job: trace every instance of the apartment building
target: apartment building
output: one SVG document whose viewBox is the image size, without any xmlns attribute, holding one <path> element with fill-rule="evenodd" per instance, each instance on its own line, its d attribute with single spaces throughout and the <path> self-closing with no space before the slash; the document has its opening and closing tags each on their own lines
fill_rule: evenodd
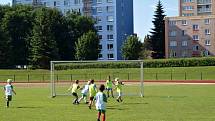
<svg viewBox="0 0 215 121">
<path fill-rule="evenodd" d="M 95 26 L 98 31 L 99 36 L 100 40 L 100 46 L 101 52 L 98 56 L 100 61 L 101 60 L 121 60 L 122 58 L 121 51 L 121 47 L 124 41 L 127 37 L 128 36 L 133 34 L 134 33 L 133 26 L 133 0 L 13 0 L 13 5 L 20 4 L 39 5 L 43 5 L 47 7 L 55 8 L 59 9 L 64 15 L 67 11 L 77 11 L 81 13 L 82 13 L 82 15 L 93 17 L 96 21 L 96 25 Z"/>
<path fill-rule="evenodd" d="M 211 56 L 215 56 L 215 0 L 179 0 L 179 16 L 175 17 L 166 17 L 165 20 L 165 54 L 166 58 L 175 58 L 194 57 Z"/>
</svg>

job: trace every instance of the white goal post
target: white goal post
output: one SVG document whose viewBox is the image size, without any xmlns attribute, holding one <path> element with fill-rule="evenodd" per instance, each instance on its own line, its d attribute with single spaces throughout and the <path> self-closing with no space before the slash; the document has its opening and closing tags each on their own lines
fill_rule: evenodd
<svg viewBox="0 0 215 121">
<path fill-rule="evenodd" d="M 63 84 L 61 83 L 65 82 L 60 80 L 62 79 L 59 79 L 58 74 L 57 76 L 59 70 L 56 69 L 56 66 L 59 65 L 63 65 L 68 66 L 70 64 L 84 64 L 89 63 L 87 64 L 94 63 L 116 63 L 120 62 L 127 63 L 138 63 L 139 68 L 140 70 L 138 71 L 139 75 L 140 76 L 136 75 L 139 77 L 137 81 L 135 82 L 139 83 L 137 87 L 137 88 L 139 87 L 138 91 L 140 96 L 143 97 L 144 97 L 144 77 L 143 64 L 143 60 L 113 60 L 109 61 L 50 61 L 50 85 L 51 97 L 55 97 L 61 95 L 71 95 L 67 93 L 61 93 L 57 91 L 56 86 L 59 83 Z M 73 79 L 76 80 L 76 78 L 72 78 L 72 74 L 70 74 L 71 80 L 66 82 L 68 87 L 68 83 L 72 84 L 71 83 Z M 65 71 L 67 70 L 62 70 Z M 64 75 L 66 75 L 65 73 Z"/>
</svg>

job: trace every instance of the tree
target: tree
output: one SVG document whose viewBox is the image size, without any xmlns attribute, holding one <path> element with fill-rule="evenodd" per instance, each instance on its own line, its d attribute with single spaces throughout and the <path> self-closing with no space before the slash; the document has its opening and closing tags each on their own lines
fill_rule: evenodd
<svg viewBox="0 0 215 121">
<path fill-rule="evenodd" d="M 61 59 L 66 60 L 74 60 L 75 58 L 75 44 L 81 36 L 85 33 L 90 32 L 88 31 L 96 32 L 96 30 L 94 26 L 95 23 L 92 18 L 87 17 L 83 16 L 82 17 L 79 13 L 71 12 L 72 13 L 67 13 L 67 14 L 64 19 L 62 23 L 63 23 L 61 27 L 63 28 L 57 30 L 61 30 L 62 31 L 57 33 L 61 33 L 63 36 L 60 37 L 64 37 L 63 42 L 59 39 L 57 40 L 58 44 L 59 52 L 61 56 Z"/>
<path fill-rule="evenodd" d="M 144 39 L 144 44 L 143 42 L 142 50 L 140 54 L 140 59 L 147 59 L 151 58 L 152 50 L 151 46 L 152 46 L 150 42 L 151 40 L 150 36 L 148 35 L 146 35 Z"/>
<path fill-rule="evenodd" d="M 139 59 L 140 54 L 141 50 L 142 44 L 138 37 L 136 36 L 129 36 L 125 42 L 123 44 L 121 49 L 122 51 L 122 55 L 124 59 L 129 60 L 135 60 Z"/>
<path fill-rule="evenodd" d="M 52 30 L 52 26 L 54 25 L 56 21 L 55 20 L 57 19 L 53 12 L 57 12 L 47 8 L 40 8 L 36 10 L 35 11 L 35 19 L 34 23 L 32 36 L 30 40 L 31 52 L 31 56 L 30 54 L 29 59 L 30 61 L 32 66 L 38 68 L 48 68 L 49 66 L 49 62 L 52 60 L 57 60 L 59 59 L 58 50 L 55 38 L 54 39 L 54 34 Z"/>
<path fill-rule="evenodd" d="M 154 27 L 150 33 L 151 33 L 151 45 L 153 53 L 152 56 L 154 58 L 164 58 L 165 56 L 165 27 L 164 16 L 165 18 L 163 7 L 161 1 L 159 0 L 158 5 L 157 5 L 154 17 L 154 20 L 152 21 L 154 25 Z"/>
<path fill-rule="evenodd" d="M 32 26 L 32 18 L 31 14 L 32 10 L 32 7 L 26 6 L 16 6 L 11 9 L 13 10 L 8 11 L 4 14 L 4 18 L 2 20 L 2 28 L 8 39 L 10 39 L 11 42 L 10 42 L 12 49 L 11 47 L 11 51 L 14 51 L 10 53 L 13 55 L 11 57 L 12 65 L 25 65 L 29 62 L 27 62 L 28 50 L 28 43 L 27 39 L 31 32 Z"/>
<path fill-rule="evenodd" d="M 100 51 L 99 50 L 99 39 L 97 34 L 95 33 L 97 32 L 90 31 L 87 33 L 83 34 L 83 36 L 81 36 L 75 44 L 75 48 L 76 52 L 75 57 L 77 60 L 96 60 L 98 59 L 98 55 Z"/>
<path fill-rule="evenodd" d="M 6 68 L 10 66 L 11 66 L 11 60 L 12 56 L 11 58 L 12 52 L 11 54 L 12 50 L 11 52 L 11 46 L 10 41 L 11 43 L 10 39 L 8 39 L 5 35 L 5 34 L 1 29 L 0 27 L 0 68 Z"/>
</svg>

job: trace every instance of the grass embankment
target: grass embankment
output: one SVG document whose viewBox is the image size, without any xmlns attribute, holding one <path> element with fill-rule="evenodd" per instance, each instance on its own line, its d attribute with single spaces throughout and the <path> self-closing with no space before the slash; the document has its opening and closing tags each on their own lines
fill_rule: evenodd
<svg viewBox="0 0 215 121">
<path fill-rule="evenodd" d="M 144 68 L 144 79 L 147 80 L 215 80 L 215 67 L 211 66 L 207 66 L 209 67 L 183 67 L 161 68 Z M 125 68 L 121 69 L 79 69 L 69 70 L 59 71 L 55 72 L 55 79 L 59 81 L 64 80 L 68 80 L 68 81 L 76 79 L 85 80 L 89 80 L 87 79 L 93 78 L 96 80 L 105 80 L 107 76 L 107 75 L 111 75 L 113 77 L 118 77 L 123 80 L 140 80 L 140 69 L 138 68 Z M 49 70 L 0 70 L 0 81 L 7 80 L 5 79 L 10 78 L 14 79 L 15 77 L 15 81 L 19 81 L 32 82 L 37 81 L 44 82 L 48 82 L 50 78 L 50 74 Z"/>
</svg>

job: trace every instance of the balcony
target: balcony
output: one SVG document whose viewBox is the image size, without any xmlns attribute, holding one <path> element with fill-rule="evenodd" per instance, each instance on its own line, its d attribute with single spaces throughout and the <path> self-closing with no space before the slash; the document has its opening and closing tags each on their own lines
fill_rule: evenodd
<svg viewBox="0 0 215 121">
<path fill-rule="evenodd" d="M 212 8 L 198 8 L 197 12 L 198 10 L 198 13 L 208 13 L 212 12 Z"/>
<path fill-rule="evenodd" d="M 199 5 L 208 5 L 212 4 L 211 0 L 198 0 L 197 3 Z"/>
</svg>

